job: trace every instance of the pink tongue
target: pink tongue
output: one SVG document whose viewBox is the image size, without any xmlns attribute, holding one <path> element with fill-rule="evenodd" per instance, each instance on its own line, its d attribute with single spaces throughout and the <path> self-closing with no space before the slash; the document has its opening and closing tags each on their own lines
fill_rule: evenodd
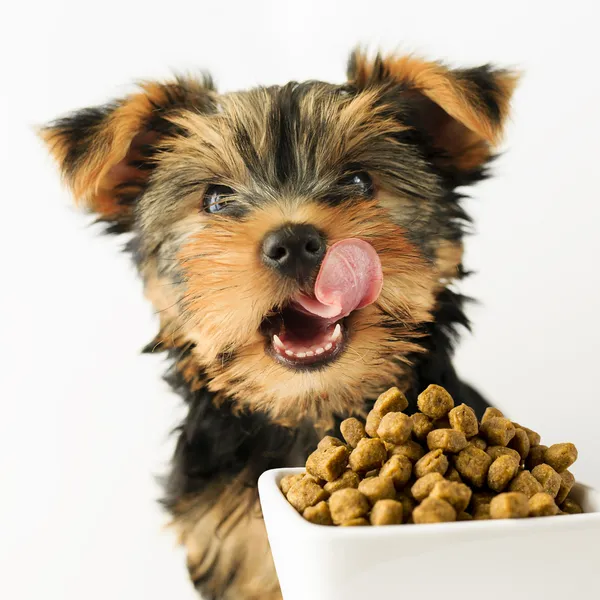
<svg viewBox="0 0 600 600">
<path fill-rule="evenodd" d="M 328 250 L 322 262 L 315 284 L 315 299 L 300 294 L 295 300 L 306 312 L 325 318 L 341 319 L 357 309 L 372 303 L 377 299 L 382 289 L 383 277 L 380 260 L 374 248 L 368 242 L 358 239 L 347 239 L 336 243 Z"/>
</svg>

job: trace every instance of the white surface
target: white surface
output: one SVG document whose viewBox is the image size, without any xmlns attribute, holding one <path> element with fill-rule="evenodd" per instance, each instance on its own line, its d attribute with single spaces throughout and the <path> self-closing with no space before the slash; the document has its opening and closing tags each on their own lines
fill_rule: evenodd
<svg viewBox="0 0 600 600">
<path fill-rule="evenodd" d="M 367 598 L 461 598 L 477 590 L 490 600 L 528 600 L 535 598 L 562 600 L 567 597 L 589 597 L 589 590 L 596 590 L 600 582 L 597 560 L 597 549 L 600 536 L 600 512 L 563 517 L 376 527 L 326 527 L 308 523 L 288 503 L 277 485 L 284 475 L 299 472 L 303 469 L 274 469 L 263 474 L 259 481 L 260 500 L 284 600 L 363 600 Z M 600 497 L 596 491 L 579 485 L 577 497 L 587 511 L 600 511 Z"/>
<path fill-rule="evenodd" d="M 127 84 L 135 78 L 167 75 L 173 69 L 208 68 L 223 90 L 313 77 L 341 82 L 349 49 L 358 41 L 415 50 L 463 65 L 489 61 L 520 66 L 527 74 L 516 95 L 513 123 L 507 135 L 506 154 L 496 165 L 497 178 L 475 188 L 472 209 L 479 235 L 467 241 L 467 267 L 480 271 L 463 288 L 483 303 L 473 311 L 475 336 L 464 340 L 457 356 L 460 371 L 518 420 L 540 430 L 549 441 L 572 440 L 579 445 L 581 458 L 573 471 L 580 478 L 600 486 L 600 401 L 593 385 L 597 375 L 600 344 L 599 296 L 600 210 L 597 179 L 600 92 L 597 2 L 437 2 L 361 1 L 245 2 L 70 2 L 12 2 L 4 6 L 0 54 L 2 77 L 0 85 L 2 215 L 0 437 L 0 597 L 15 600 L 134 600 L 193 599 L 182 555 L 173 550 L 173 539 L 160 529 L 165 520 L 154 502 L 161 492 L 152 477 L 163 471 L 172 441 L 167 436 L 179 417 L 178 402 L 161 382 L 162 359 L 136 354 L 153 335 L 157 323 L 126 258 L 118 253 L 121 241 L 100 237 L 73 208 L 47 155 L 30 128 L 72 109 L 104 101 L 129 89 Z"/>
</svg>

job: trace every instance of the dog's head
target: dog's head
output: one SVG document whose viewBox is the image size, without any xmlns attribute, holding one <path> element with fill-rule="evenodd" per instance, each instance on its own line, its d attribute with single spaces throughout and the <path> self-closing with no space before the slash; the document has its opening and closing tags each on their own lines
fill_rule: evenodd
<svg viewBox="0 0 600 600">
<path fill-rule="evenodd" d="M 367 58 L 357 51 L 350 59 L 347 82 L 339 86 L 320 82 L 297 83 L 220 95 L 209 80 L 177 79 L 169 83 L 147 83 L 140 92 L 106 106 L 79 111 L 48 126 L 42 132 L 76 197 L 108 224 L 110 230 L 133 233 L 131 244 L 149 296 L 161 317 L 161 330 L 155 347 L 191 348 L 181 366 L 192 385 L 208 385 L 211 390 L 279 416 L 309 412 L 314 415 L 352 410 L 365 398 L 394 383 L 411 355 L 418 351 L 423 325 L 432 319 L 438 293 L 460 272 L 462 227 L 466 219 L 454 188 L 477 181 L 501 132 L 516 79 L 513 73 L 488 67 L 455 70 L 411 57 Z"/>
</svg>

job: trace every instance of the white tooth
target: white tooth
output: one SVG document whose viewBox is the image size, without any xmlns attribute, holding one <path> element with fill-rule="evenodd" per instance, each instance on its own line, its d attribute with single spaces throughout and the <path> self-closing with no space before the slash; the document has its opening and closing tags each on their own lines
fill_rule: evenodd
<svg viewBox="0 0 600 600">
<path fill-rule="evenodd" d="M 284 345 L 278 336 L 277 334 L 273 335 L 273 345 L 278 348 L 282 350 L 285 350 L 285 346 Z"/>
<path fill-rule="evenodd" d="M 339 323 L 337 324 L 336 324 L 335 328 L 332 334 L 331 339 L 333 341 L 335 341 L 341 337 L 341 327 Z"/>
<path fill-rule="evenodd" d="M 292 356 L 294 356 L 294 353 L 291 351 L 286 349 L 285 354 L 291 357 Z"/>
<path fill-rule="evenodd" d="M 297 352 L 297 357 L 300 358 L 304 358 L 306 357 L 306 353 L 304 352 L 299 352 L 298 354 Z"/>
<path fill-rule="evenodd" d="M 318 355 L 323 354 L 325 350 L 323 350 L 325 349 L 320 347 L 315 350 L 315 354 Z"/>
<path fill-rule="evenodd" d="M 311 357 L 314 356 L 314 352 L 312 351 L 307 351 L 306 354 L 307 357 Z"/>
<path fill-rule="evenodd" d="M 324 347 L 325 351 L 330 351 L 333 346 L 333 344 L 331 343 L 329 343 Z"/>
</svg>

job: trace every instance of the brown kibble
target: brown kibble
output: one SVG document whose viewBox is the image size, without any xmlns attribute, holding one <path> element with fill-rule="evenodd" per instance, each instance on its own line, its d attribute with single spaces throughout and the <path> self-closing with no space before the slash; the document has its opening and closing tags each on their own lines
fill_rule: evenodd
<svg viewBox="0 0 600 600">
<path fill-rule="evenodd" d="M 472 437 L 478 435 L 479 428 L 476 415 L 473 409 L 465 404 L 461 404 L 450 411 L 448 415 L 450 426 L 454 429 L 463 433 L 467 437 Z"/>
<path fill-rule="evenodd" d="M 471 499 L 472 493 L 471 489 L 466 484 L 447 481 L 438 481 L 434 486 L 429 495 L 430 498 L 436 498 L 444 500 L 453 506 L 458 513 L 465 511 Z"/>
<path fill-rule="evenodd" d="M 297 482 L 304 478 L 305 474 L 303 472 L 298 474 L 288 475 L 282 478 L 280 482 L 280 488 L 284 495 L 286 495 L 291 487 Z"/>
<path fill-rule="evenodd" d="M 489 520 L 492 518 L 490 512 L 490 503 L 482 504 L 476 507 L 473 512 L 473 520 Z"/>
<path fill-rule="evenodd" d="M 307 478 L 303 478 L 291 486 L 287 495 L 287 499 L 298 512 L 303 513 L 306 508 L 313 506 L 322 501 L 328 499 L 328 493 L 315 482 Z"/>
<path fill-rule="evenodd" d="M 521 460 L 521 456 L 515 449 L 502 446 L 489 446 L 486 450 L 487 454 L 494 460 L 501 456 L 511 456 L 520 464 Z"/>
<path fill-rule="evenodd" d="M 433 429 L 451 429 L 450 423 L 447 415 L 443 417 L 438 419 L 434 419 L 432 422 L 433 426 Z"/>
<path fill-rule="evenodd" d="M 424 456 L 425 452 L 421 445 L 416 442 L 409 440 L 403 444 L 397 445 L 390 445 L 388 448 L 388 454 L 392 456 L 396 455 L 405 457 L 414 462 L 418 461 L 420 458 Z"/>
<path fill-rule="evenodd" d="M 445 452 L 456 453 L 460 451 L 466 447 L 468 443 L 464 433 L 453 429 L 437 429 L 430 432 L 427 437 L 427 445 L 430 450 L 440 449 Z"/>
<path fill-rule="evenodd" d="M 414 437 L 420 440 L 426 439 L 427 435 L 433 428 L 433 423 L 431 419 L 422 413 L 419 412 L 414 414 L 410 417 L 412 421 L 413 425 L 413 433 Z"/>
<path fill-rule="evenodd" d="M 347 488 L 334 492 L 329 499 L 329 506 L 332 518 L 334 523 L 338 524 L 365 516 L 369 510 L 369 503 L 367 498 L 360 492 L 357 489 Z"/>
<path fill-rule="evenodd" d="M 412 471 L 412 462 L 404 456 L 398 455 L 393 455 L 382 467 L 379 473 L 380 477 L 390 477 L 395 485 L 396 489 L 400 489 L 404 487 L 411 477 Z"/>
<path fill-rule="evenodd" d="M 545 452 L 544 457 L 544 461 L 552 467 L 559 473 L 563 472 L 571 466 L 576 460 L 578 456 L 577 450 L 574 444 L 570 443 L 560 443 L 550 446 Z"/>
<path fill-rule="evenodd" d="M 522 460 L 526 459 L 530 451 L 530 443 L 529 438 L 526 432 L 521 428 L 515 428 L 515 434 L 513 438 L 509 443 L 508 446 L 518 452 Z"/>
<path fill-rule="evenodd" d="M 480 506 L 485 505 L 489 505 L 491 501 L 495 496 L 497 494 L 487 491 L 483 491 L 479 492 L 474 492 L 472 496 L 471 505 L 474 509 Z"/>
<path fill-rule="evenodd" d="M 375 504 L 378 500 L 389 499 L 394 499 L 396 496 L 396 492 L 393 481 L 390 477 L 384 477 L 378 476 L 365 479 L 359 483 L 358 490 L 360 492 L 368 499 L 371 505 Z"/>
<path fill-rule="evenodd" d="M 455 509 L 447 501 L 436 498 L 428 497 L 418 506 L 414 509 L 413 514 L 414 522 L 418 524 L 447 522 L 456 521 L 457 515 Z"/>
<path fill-rule="evenodd" d="M 469 521 L 473 520 L 473 516 L 468 513 L 463 511 L 457 515 L 457 521 Z"/>
<path fill-rule="evenodd" d="M 533 495 L 529 500 L 529 516 L 534 517 L 553 516 L 558 514 L 559 510 L 552 496 L 544 492 L 540 492 Z"/>
<path fill-rule="evenodd" d="M 470 444 L 479 449 L 485 451 L 488 447 L 488 445 L 486 441 L 482 438 L 478 436 L 473 437 L 469 439 L 469 444 Z"/>
<path fill-rule="evenodd" d="M 324 436 L 317 445 L 317 449 L 321 450 L 324 449 L 334 447 L 344 447 L 343 442 L 337 438 L 333 436 Z"/>
<path fill-rule="evenodd" d="M 403 393 L 397 388 L 397 387 L 393 387 L 388 390 L 379 396 L 374 405 L 373 410 L 377 412 L 382 416 L 390 412 L 403 412 L 408 406 L 408 401 Z"/>
<path fill-rule="evenodd" d="M 435 485 L 439 482 L 445 481 L 443 477 L 439 472 L 432 472 L 418 479 L 411 487 L 410 491 L 414 499 L 420 502 L 429 496 Z"/>
<path fill-rule="evenodd" d="M 542 445 L 537 445 L 537 446 L 530 448 L 530 452 L 526 460 L 526 464 L 527 468 L 531 470 L 537 466 L 544 463 L 544 456 L 548 446 Z"/>
<path fill-rule="evenodd" d="M 423 477 L 424 475 L 435 472 L 444 475 L 447 470 L 449 465 L 448 460 L 441 449 L 437 449 L 429 452 L 420 459 L 417 462 L 414 467 L 414 473 L 417 478 Z"/>
<path fill-rule="evenodd" d="M 310 522 L 321 525 L 333 525 L 333 523 L 327 501 L 322 501 L 314 506 L 306 508 L 303 513 L 303 517 Z"/>
<path fill-rule="evenodd" d="M 481 487 L 486 483 L 488 471 L 492 462 L 492 458 L 484 451 L 472 446 L 468 446 L 458 454 L 455 459 L 455 466 L 462 477 L 470 482 L 477 487 Z"/>
<path fill-rule="evenodd" d="M 511 421 L 502 417 L 491 417 L 481 425 L 480 432 L 490 445 L 507 446 L 514 436 L 516 431 Z"/>
<path fill-rule="evenodd" d="M 514 479 L 509 483 L 509 490 L 512 492 L 520 492 L 524 494 L 529 498 L 530 498 L 534 495 L 543 491 L 542 485 L 538 481 L 527 469 L 518 473 Z"/>
<path fill-rule="evenodd" d="M 340 523 L 340 526 L 346 527 L 347 526 L 365 526 L 369 525 L 369 523 L 366 518 L 360 518 L 350 519 L 350 520 Z"/>
<path fill-rule="evenodd" d="M 349 451 L 345 446 L 331 446 L 315 450 L 308 458 L 306 462 L 306 469 L 309 474 L 324 480 L 330 482 L 338 478 L 344 471 L 348 463 Z"/>
<path fill-rule="evenodd" d="M 460 483 L 464 482 L 463 481 L 459 473 L 454 466 L 450 466 L 448 470 L 445 475 L 445 477 L 448 481 L 452 481 Z"/>
<path fill-rule="evenodd" d="M 418 396 L 417 403 L 419 410 L 427 416 L 433 419 L 438 419 L 447 415 L 450 410 L 454 407 L 454 402 L 450 394 L 443 388 L 435 384 L 431 384 Z"/>
<path fill-rule="evenodd" d="M 576 502 L 570 498 L 566 498 L 563 502 L 560 507 L 565 513 L 570 514 L 578 514 L 583 513 L 582 507 Z"/>
<path fill-rule="evenodd" d="M 517 429 L 519 428 L 524 430 L 528 436 L 529 441 L 530 445 L 530 449 L 541 444 L 541 436 L 534 431 L 517 423 L 513 422 L 513 424 Z"/>
<path fill-rule="evenodd" d="M 375 503 L 372 509 L 370 517 L 370 521 L 372 525 L 377 526 L 395 524 L 401 524 L 403 516 L 403 507 L 402 503 L 392 499 L 382 499 Z"/>
<path fill-rule="evenodd" d="M 400 412 L 389 412 L 383 416 L 378 427 L 377 432 L 378 437 L 385 441 L 394 444 L 402 444 L 409 440 L 412 432 L 412 421 L 410 417 Z"/>
<path fill-rule="evenodd" d="M 362 422 L 353 417 L 344 420 L 340 425 L 340 431 L 345 440 L 351 448 L 355 448 L 360 440 L 366 436 L 365 427 Z"/>
<path fill-rule="evenodd" d="M 387 457 L 387 453 L 384 443 L 378 439 L 374 439 L 362 438 L 359 442 L 356 448 L 351 452 L 349 460 L 350 466 L 354 471 L 364 473 L 374 469 L 379 469 L 383 464 Z"/>
<path fill-rule="evenodd" d="M 519 492 L 502 493 L 493 498 L 489 506 L 490 515 L 492 519 L 523 518 L 528 516 L 529 508 L 527 495 Z"/>
<path fill-rule="evenodd" d="M 481 424 L 485 423 L 487 421 L 491 418 L 500 417 L 504 417 L 504 415 L 499 409 L 492 407 L 488 407 L 485 411 L 481 420 Z"/>
<path fill-rule="evenodd" d="M 358 488 L 360 478 L 358 474 L 351 470 L 345 470 L 340 477 L 330 482 L 327 482 L 324 486 L 324 490 L 330 494 L 341 489 L 350 488 Z"/>
<path fill-rule="evenodd" d="M 559 474 L 561 478 L 561 482 L 558 494 L 557 493 L 556 500 L 557 504 L 562 504 L 565 500 L 570 492 L 575 482 L 575 478 L 571 472 L 566 470 Z"/>
<path fill-rule="evenodd" d="M 493 461 L 489 469 L 487 479 L 488 487 L 496 492 L 502 492 L 516 475 L 519 468 L 519 463 L 513 456 L 507 455 L 502 455 Z"/>
<path fill-rule="evenodd" d="M 553 468 L 546 464 L 541 464 L 534 467 L 531 471 L 532 474 L 541 485 L 544 492 L 548 494 L 555 499 L 560 489 L 562 480 L 561 477 Z"/>
<path fill-rule="evenodd" d="M 368 414 L 366 420 L 365 426 L 365 430 L 368 435 L 373 438 L 377 437 L 377 431 L 380 422 L 382 418 L 381 414 L 374 410 L 371 410 Z"/>
</svg>

